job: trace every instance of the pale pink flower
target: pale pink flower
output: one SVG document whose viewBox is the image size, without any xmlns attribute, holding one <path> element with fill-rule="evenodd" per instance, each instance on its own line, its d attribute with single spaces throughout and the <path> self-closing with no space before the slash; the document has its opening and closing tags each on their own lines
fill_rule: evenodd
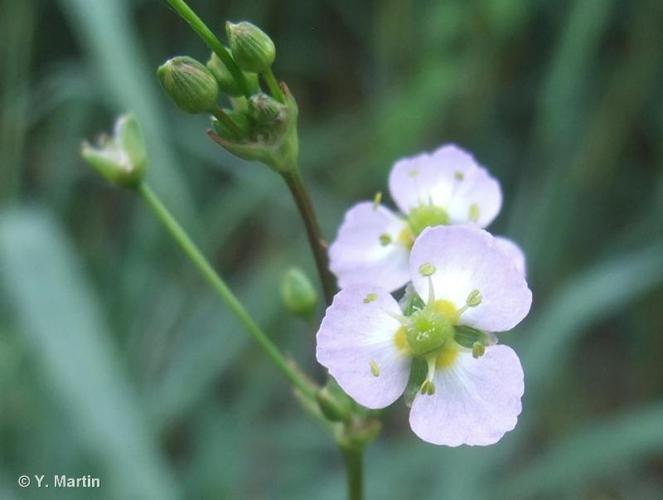
<svg viewBox="0 0 663 500">
<path fill-rule="evenodd" d="M 510 347 L 498 345 L 492 332 L 504 332 L 516 326 L 529 312 L 532 297 L 523 273 L 489 233 L 473 225 L 428 227 L 417 239 L 409 257 L 407 280 L 411 279 L 423 305 L 406 317 L 387 288 L 375 285 L 356 284 L 341 290 L 327 310 L 317 335 L 317 359 L 344 390 L 361 405 L 374 409 L 386 407 L 400 397 L 407 387 L 413 359 L 424 359 L 429 370 L 411 406 L 410 427 L 422 440 L 441 445 L 488 445 L 496 442 L 516 425 L 524 389 L 523 372 L 518 357 Z"/>
<path fill-rule="evenodd" d="M 360 283 L 371 283 L 393 291 L 405 285 L 409 278 L 408 259 L 411 248 L 417 236 L 427 227 L 454 224 L 472 224 L 482 228 L 488 226 L 499 213 L 502 202 L 502 194 L 498 181 L 476 162 L 472 155 L 454 145 L 444 145 L 433 152 L 402 159 L 395 163 L 389 176 L 389 191 L 400 212 L 396 213 L 377 202 L 361 202 L 351 208 L 346 214 L 335 241 L 329 246 L 330 268 L 337 278 L 341 288 Z M 503 248 L 518 261 L 518 266 L 524 270 L 524 257 L 514 242 L 505 239 Z"/>
</svg>

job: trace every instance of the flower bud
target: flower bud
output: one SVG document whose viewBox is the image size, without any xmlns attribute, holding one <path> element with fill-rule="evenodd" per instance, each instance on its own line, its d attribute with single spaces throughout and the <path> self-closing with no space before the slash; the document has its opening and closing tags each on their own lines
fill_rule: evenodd
<svg viewBox="0 0 663 500">
<path fill-rule="evenodd" d="M 240 69 L 254 73 L 260 73 L 264 72 L 270 68 L 275 59 L 275 47 L 273 42 L 270 37 L 256 26 L 248 22 L 232 23 L 227 21 L 226 26 L 227 36 L 232 54 Z"/>
<path fill-rule="evenodd" d="M 220 90 L 224 93 L 232 97 L 236 97 L 244 95 L 242 89 L 221 59 L 213 52 L 207 63 L 207 67 L 217 80 Z M 258 78 L 256 74 L 243 72 L 245 79 L 247 83 L 249 92 L 252 94 L 258 91 L 259 86 L 258 82 Z"/>
<path fill-rule="evenodd" d="M 244 112 L 240 110 L 228 109 L 222 110 L 235 125 L 232 129 L 225 123 L 217 118 L 214 118 L 212 122 L 212 126 L 214 130 L 219 136 L 233 139 L 240 140 L 246 137 L 251 133 L 252 127 L 252 119 Z"/>
<path fill-rule="evenodd" d="M 158 76 L 163 87 L 166 92 L 179 108 L 186 112 L 194 114 L 210 112 L 216 108 L 219 88 L 216 78 L 203 64 L 188 56 L 179 56 L 169 60 L 158 69 Z"/>
<path fill-rule="evenodd" d="M 259 93 L 251 97 L 249 101 L 249 107 L 255 120 L 261 124 L 271 124 L 281 119 L 283 119 L 286 113 L 286 107 L 265 93 Z"/>
<path fill-rule="evenodd" d="M 353 404 L 349 397 L 342 391 L 334 381 L 330 381 L 328 385 L 319 390 L 315 396 L 316 400 L 323 415 L 329 420 L 333 422 L 344 421 L 351 417 L 352 414 Z"/>
<path fill-rule="evenodd" d="M 83 158 L 100 174 L 110 182 L 114 184 L 126 187 L 136 187 L 143 179 L 147 162 L 147 156 L 143 136 L 138 123 L 133 115 L 129 114 L 118 118 L 115 124 L 113 137 L 102 135 L 95 146 L 85 141 L 82 145 L 81 153 Z"/>
<path fill-rule="evenodd" d="M 292 314 L 302 317 L 308 317 L 314 312 L 318 302 L 318 294 L 308 278 L 303 271 L 298 268 L 293 267 L 287 271 L 282 281 L 281 288 L 281 296 L 286 309 Z"/>
</svg>

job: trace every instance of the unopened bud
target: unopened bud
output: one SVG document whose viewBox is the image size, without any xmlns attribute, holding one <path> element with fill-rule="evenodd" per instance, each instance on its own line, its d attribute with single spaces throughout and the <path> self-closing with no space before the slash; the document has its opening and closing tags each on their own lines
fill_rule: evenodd
<svg viewBox="0 0 663 500">
<path fill-rule="evenodd" d="M 249 106 L 256 121 L 261 124 L 270 124 L 284 118 L 286 113 L 286 109 L 285 106 L 266 94 L 261 93 L 251 97 L 249 101 Z"/>
<path fill-rule="evenodd" d="M 252 127 L 252 119 L 244 112 L 239 110 L 223 109 L 223 113 L 232 121 L 232 124 L 225 123 L 224 121 L 214 118 L 212 122 L 212 126 L 217 134 L 222 137 L 240 140 L 246 137 L 250 134 Z M 235 125 L 233 127 L 228 126 L 233 124 Z"/>
<path fill-rule="evenodd" d="M 83 143 L 81 151 L 82 156 L 94 169 L 111 183 L 126 187 L 135 187 L 142 181 L 147 163 L 147 156 L 143 136 L 138 123 L 132 114 L 120 116 L 116 121 L 112 138 L 106 135 L 100 138 L 96 145 L 92 145 L 87 142 Z"/>
<path fill-rule="evenodd" d="M 352 408 L 352 403 L 347 396 L 334 386 L 335 385 L 323 387 L 316 394 L 316 400 L 321 411 L 328 420 L 335 422 L 347 420 L 351 416 Z"/>
<path fill-rule="evenodd" d="M 157 73 L 164 90 L 180 109 L 186 112 L 194 114 L 211 112 L 216 108 L 219 90 L 219 86 L 215 77 L 207 67 L 198 61 L 188 56 L 179 56 L 169 60 L 160 67 Z"/>
<path fill-rule="evenodd" d="M 243 70 L 254 73 L 262 73 L 269 69 L 275 60 L 275 47 L 273 42 L 269 36 L 256 26 L 248 22 L 232 23 L 227 21 L 226 28 L 228 40 L 233 57 L 240 68 Z"/>
<path fill-rule="evenodd" d="M 217 81 L 220 91 L 232 97 L 236 97 L 244 95 L 243 91 L 241 87 L 230 72 L 227 67 L 216 54 L 213 53 L 207 63 L 207 67 L 213 75 Z M 252 94 L 258 91 L 258 78 L 256 74 L 243 72 L 250 93 Z"/>
<path fill-rule="evenodd" d="M 286 273 L 283 279 L 281 287 L 281 294 L 283 302 L 287 310 L 292 314 L 302 317 L 309 317 L 314 311 L 318 303 L 318 294 L 317 292 L 304 272 L 297 268 L 291 268 Z"/>
</svg>

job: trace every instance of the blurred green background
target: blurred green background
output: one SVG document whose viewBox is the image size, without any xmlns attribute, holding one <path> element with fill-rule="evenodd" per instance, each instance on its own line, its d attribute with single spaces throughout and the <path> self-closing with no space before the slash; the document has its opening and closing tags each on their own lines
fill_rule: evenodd
<svg viewBox="0 0 663 500">
<path fill-rule="evenodd" d="M 133 194 L 108 187 L 79 160 L 79 142 L 111 127 L 114 116 L 129 109 L 137 114 L 148 137 L 152 160 L 150 180 L 276 342 L 322 380 L 323 373 L 313 360 L 315 326 L 286 316 L 276 291 L 283 267 L 297 263 L 313 274 L 313 266 L 297 214 L 281 180 L 262 166 L 244 163 L 227 155 L 205 137 L 206 118 L 183 115 L 164 97 L 154 74 L 157 65 L 177 53 L 207 59 L 204 45 L 161 0 L 0 0 L 0 499 L 343 499 L 344 473 L 332 440 L 302 414 L 282 377 L 249 340 Z M 385 412 L 384 434 L 368 451 L 366 468 L 368 499 L 663 499 L 663 28 L 661 1 L 385 0 L 191 1 L 192 6 L 219 32 L 225 20 L 251 19 L 269 32 L 277 43 L 276 75 L 289 83 L 301 106 L 302 166 L 326 234 L 332 238 L 348 206 L 386 188 L 386 176 L 394 160 L 453 140 L 469 149 L 502 181 L 506 205 L 491 229 L 519 241 L 528 254 L 529 278 L 535 297 L 532 313 L 518 329 L 502 338 L 521 354 L 526 374 L 524 411 L 517 428 L 494 447 L 448 449 L 422 443 L 408 430 L 406 406 L 398 403 Z M 19 474 L 55 474 L 100 476 L 102 490 L 21 490 L 16 483 Z"/>
</svg>

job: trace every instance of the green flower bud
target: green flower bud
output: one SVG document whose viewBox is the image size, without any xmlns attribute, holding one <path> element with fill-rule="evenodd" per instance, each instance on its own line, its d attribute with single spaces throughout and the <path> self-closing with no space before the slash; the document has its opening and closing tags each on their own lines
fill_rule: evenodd
<svg viewBox="0 0 663 500">
<path fill-rule="evenodd" d="M 94 169 L 111 183 L 126 187 L 136 187 L 143 179 L 147 162 L 147 154 L 142 133 L 138 123 L 132 114 L 120 116 L 116 121 L 113 136 L 102 135 L 94 146 L 85 141 L 82 145 L 81 152 L 83 159 L 89 163 Z"/>
<path fill-rule="evenodd" d="M 242 22 L 235 24 L 227 21 L 226 26 L 227 36 L 232 54 L 236 62 L 241 69 L 254 73 L 262 73 L 269 69 L 275 60 L 275 47 L 273 42 L 270 37 L 256 26 L 248 22 Z"/>
<path fill-rule="evenodd" d="M 227 124 L 215 117 L 212 122 L 212 127 L 216 133 L 223 137 L 232 137 L 236 139 L 241 139 L 248 136 L 251 132 L 253 124 L 251 117 L 245 112 L 233 109 L 223 109 L 223 111 L 236 127 L 231 129 Z"/>
<path fill-rule="evenodd" d="M 271 124 L 283 119 L 286 113 L 286 107 L 265 93 L 260 93 L 251 97 L 249 101 L 249 107 L 255 120 L 261 124 Z"/>
<path fill-rule="evenodd" d="M 308 317 L 314 312 L 318 302 L 318 294 L 308 278 L 301 269 L 293 267 L 286 272 L 281 284 L 281 296 L 286 309 L 292 314 L 302 317 Z"/>
<path fill-rule="evenodd" d="M 352 416 L 353 404 L 349 397 L 339 388 L 335 382 L 331 381 L 324 387 L 317 392 L 315 397 L 322 414 L 330 421 L 335 422 L 348 420 Z"/>
<path fill-rule="evenodd" d="M 164 90 L 180 109 L 188 113 L 196 114 L 210 112 L 216 108 L 219 88 L 216 78 L 203 64 L 188 56 L 179 56 L 169 60 L 159 68 L 157 73 Z"/>
<path fill-rule="evenodd" d="M 243 96 L 243 91 L 226 66 L 216 54 L 213 53 L 207 63 L 207 67 L 217 80 L 220 90 L 224 93 L 232 97 Z M 258 91 L 259 87 L 258 78 L 256 74 L 243 72 L 250 93 L 254 93 Z"/>
</svg>

